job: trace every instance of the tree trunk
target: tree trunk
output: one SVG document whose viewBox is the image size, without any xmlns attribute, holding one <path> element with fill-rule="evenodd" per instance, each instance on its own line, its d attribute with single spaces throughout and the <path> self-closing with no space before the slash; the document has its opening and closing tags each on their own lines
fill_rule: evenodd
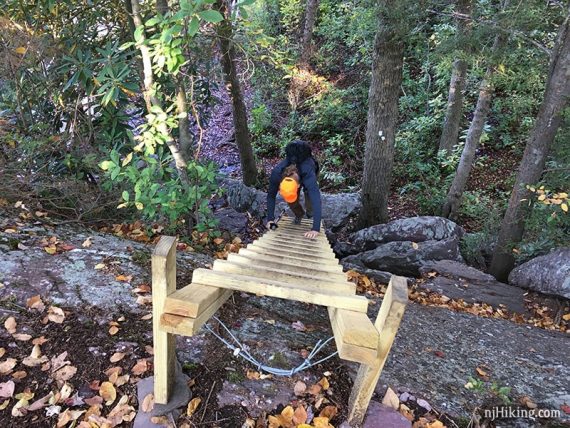
<svg viewBox="0 0 570 428">
<path fill-rule="evenodd" d="M 362 208 L 358 221 L 359 227 L 366 227 L 388 221 L 388 202 L 394 153 L 395 131 L 398 115 L 398 102 L 402 76 L 404 45 L 402 36 L 396 27 L 399 23 L 393 10 L 396 6 L 397 1 L 386 1 L 381 7 L 386 17 L 379 17 L 378 30 L 375 38 L 372 67 L 372 74 L 369 92 L 364 168 L 362 186 Z"/>
<path fill-rule="evenodd" d="M 239 150 L 241 166 L 244 184 L 248 186 L 256 185 L 257 179 L 257 170 L 250 137 L 247 121 L 247 112 L 238 76 L 235 61 L 236 56 L 232 38 L 232 28 L 228 8 L 224 0 L 217 0 L 214 6 L 225 18 L 217 27 L 217 33 L 219 41 L 221 53 L 221 61 L 227 88 L 232 102 L 233 120 L 235 130 L 236 142 Z"/>
<path fill-rule="evenodd" d="M 311 45 L 314 27 L 315 22 L 318 9 L 318 0 L 307 0 L 306 4 L 304 24 L 302 38 L 301 48 L 300 65 L 303 67 L 307 67 L 311 54 Z"/>
<path fill-rule="evenodd" d="M 469 128 L 464 148 L 451 186 L 448 192 L 445 203 L 442 208 L 442 216 L 456 221 L 462 198 L 473 164 L 475 156 L 482 134 L 487 117 L 490 110 L 494 89 L 491 82 L 495 71 L 495 65 L 490 65 L 487 69 L 483 80 L 481 84 L 479 95 L 473 118 Z M 507 40 L 507 36 L 503 33 L 499 33 L 495 39 L 491 55 L 495 57 L 505 44 Z"/>
<path fill-rule="evenodd" d="M 448 98 L 447 109 L 439 145 L 439 151 L 444 150 L 448 156 L 458 141 L 459 132 L 463 107 L 463 94 L 467 72 L 467 62 L 461 57 L 464 52 L 460 52 L 460 56 L 454 61 L 453 66 Z M 471 31 L 471 25 L 469 19 L 471 8 L 471 0 L 459 0 L 456 13 L 459 15 L 456 19 L 457 34 L 456 41 L 460 46 L 464 45 L 466 37 L 468 37 Z"/>
<path fill-rule="evenodd" d="M 499 280 L 506 281 L 509 273 L 514 266 L 514 260 L 512 248 L 521 241 L 524 231 L 524 221 L 528 212 L 528 205 L 526 201 L 532 197 L 526 186 L 534 184 L 539 181 L 544 169 L 545 161 L 561 121 L 561 113 L 568 104 L 570 93 L 570 11 L 564 23 L 560 26 L 556 45 L 552 51 L 548 78 L 544 96 L 533 130 L 528 140 L 505 215 L 501 224 L 497 246 L 491 262 L 489 272 Z"/>
<path fill-rule="evenodd" d="M 162 109 L 161 103 L 154 93 L 154 78 L 152 68 L 152 64 L 149 49 L 144 43 L 145 36 L 143 30 L 142 39 L 139 48 L 142 57 L 144 78 L 144 91 L 143 95 L 147 106 L 157 106 Z M 158 129 L 166 138 L 166 143 L 172 155 L 182 183 L 187 186 L 190 185 L 186 169 L 187 167 L 187 162 L 175 141 L 174 141 L 166 124 L 161 124 Z M 139 0 L 131 0 L 133 20 L 137 28 L 144 25 L 141 17 Z"/>
<path fill-rule="evenodd" d="M 193 140 L 192 135 L 190 132 L 190 122 L 188 118 L 188 108 L 185 85 L 182 76 L 178 77 L 176 92 L 176 101 L 178 118 L 179 140 L 180 149 L 184 158 L 188 160 L 192 157 L 193 151 Z"/>
<path fill-rule="evenodd" d="M 169 10 L 168 1 L 166 0 L 156 0 L 156 9 L 159 14 L 163 16 L 167 14 Z"/>
</svg>

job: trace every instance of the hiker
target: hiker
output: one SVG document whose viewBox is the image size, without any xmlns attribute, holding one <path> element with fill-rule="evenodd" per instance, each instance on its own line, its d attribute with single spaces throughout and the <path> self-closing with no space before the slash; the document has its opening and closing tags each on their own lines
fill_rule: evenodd
<svg viewBox="0 0 570 428">
<path fill-rule="evenodd" d="M 267 198 L 267 229 L 274 225 L 276 196 L 278 191 L 289 206 L 295 217 L 294 224 L 300 224 L 302 217 L 313 218 L 313 225 L 311 230 L 305 233 L 305 237 L 313 239 L 317 237 L 320 231 L 321 215 L 321 203 L 320 192 L 317 182 L 317 178 L 319 167 L 317 162 L 312 156 L 311 148 L 306 141 L 296 140 L 287 145 L 285 149 L 286 158 L 276 165 L 271 174 Z M 301 188 L 303 188 L 305 200 L 305 209 L 301 204 L 299 199 Z"/>
</svg>

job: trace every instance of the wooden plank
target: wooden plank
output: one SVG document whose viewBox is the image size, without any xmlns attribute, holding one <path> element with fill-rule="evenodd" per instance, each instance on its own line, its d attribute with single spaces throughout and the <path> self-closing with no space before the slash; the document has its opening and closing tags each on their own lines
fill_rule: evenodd
<svg viewBox="0 0 570 428">
<path fill-rule="evenodd" d="M 233 262 L 249 264 L 249 265 L 262 268 L 264 267 L 288 271 L 292 271 L 331 280 L 331 281 L 344 280 L 348 277 L 338 269 L 327 266 L 303 267 L 290 264 L 280 261 L 272 261 L 249 256 L 241 255 L 234 253 L 230 253 L 227 260 Z"/>
<path fill-rule="evenodd" d="M 329 317 L 331 321 L 331 325 L 336 325 L 339 329 L 339 334 L 342 338 L 342 341 L 356 346 L 373 349 L 377 356 L 379 341 L 379 334 L 367 315 L 363 313 L 333 308 L 328 308 Z"/>
<path fill-rule="evenodd" d="M 407 281 L 404 277 L 392 276 L 390 281 L 377 318 L 375 322 L 375 328 L 380 332 L 379 341 L 379 351 L 377 360 L 371 364 L 362 364 L 359 369 L 354 384 L 349 401 L 349 408 L 348 421 L 350 425 L 355 425 L 359 426 L 363 420 L 370 401 L 394 340 L 408 301 Z"/>
<path fill-rule="evenodd" d="M 194 271 L 193 276 L 198 283 L 262 295 L 298 301 L 320 305 L 329 306 L 352 310 L 359 312 L 367 312 L 368 301 L 365 297 L 340 293 L 335 293 L 331 291 L 318 291 L 311 287 L 305 287 L 293 286 L 282 282 L 242 275 L 230 274 L 201 268 Z"/>
<path fill-rule="evenodd" d="M 207 308 L 223 294 L 223 290 L 219 288 L 192 283 L 168 296 L 165 302 L 163 312 L 191 318 L 196 318 Z"/>
<path fill-rule="evenodd" d="M 299 252 L 288 250 L 283 249 L 269 248 L 257 245 L 255 244 L 250 244 L 245 248 L 253 251 L 263 254 L 279 256 L 284 257 L 297 259 L 298 258 L 307 260 L 308 259 L 314 260 L 321 263 L 331 264 L 335 265 L 339 263 L 339 262 L 334 255 L 324 254 L 319 251 L 309 251 Z"/>
<path fill-rule="evenodd" d="M 323 264 L 308 260 L 286 259 L 282 257 L 277 257 L 270 255 L 264 255 L 243 249 L 236 255 L 239 255 L 262 262 L 273 262 L 288 265 L 290 269 L 299 268 L 308 268 L 316 270 L 325 271 L 336 273 L 343 274 L 342 266 L 338 265 Z M 228 259 L 234 254 L 228 254 Z"/>
<path fill-rule="evenodd" d="M 299 284 L 307 286 L 311 286 L 316 285 L 315 289 L 332 290 L 337 293 L 356 294 L 356 284 L 349 282 L 345 279 L 332 281 L 321 277 L 283 270 L 265 267 L 253 266 L 249 264 L 225 260 L 215 260 L 212 270 L 229 273 L 233 273 L 283 282 L 292 285 Z"/>
<path fill-rule="evenodd" d="M 275 251 L 263 251 L 258 248 L 241 248 L 237 254 L 250 255 L 260 258 L 270 258 L 276 260 L 282 260 L 288 263 L 309 267 L 315 265 L 324 265 L 332 267 L 337 267 L 340 272 L 342 272 L 342 268 L 337 259 L 326 259 L 315 257 L 305 256 L 307 257 L 296 257 L 287 255 L 287 256 Z"/>
<path fill-rule="evenodd" d="M 344 332 L 342 327 L 339 322 L 339 318 L 332 312 L 331 316 L 331 310 L 334 312 L 335 308 L 328 307 L 328 309 L 337 350 L 341 359 L 370 365 L 375 363 L 378 358 L 378 348 L 373 348 L 365 347 L 353 344 L 346 341 L 346 336 L 343 335 Z"/>
<path fill-rule="evenodd" d="M 321 257 L 332 259 L 336 257 L 332 251 L 322 248 L 300 248 L 294 245 L 281 245 L 264 242 L 256 241 L 253 243 L 248 245 L 246 248 L 260 248 L 266 250 L 270 250 L 281 252 L 295 256 L 315 255 Z"/>
<path fill-rule="evenodd" d="M 260 238 L 253 243 L 260 243 L 266 245 L 271 245 L 281 247 L 291 247 L 301 249 L 309 249 L 307 250 L 318 249 L 327 252 L 332 253 L 333 251 L 328 243 L 323 243 L 319 242 L 313 243 L 308 240 L 302 241 L 293 240 L 291 239 L 270 237 L 266 235 L 266 236 Z"/>
<path fill-rule="evenodd" d="M 153 330 L 154 366 L 154 389 L 155 403 L 167 404 L 174 380 L 175 360 L 175 347 L 174 336 L 160 329 L 160 319 L 165 301 L 176 289 L 176 237 L 162 236 L 154 250 L 151 258 L 152 272 Z"/>
<path fill-rule="evenodd" d="M 275 238 L 279 240 L 294 240 L 295 242 L 307 244 L 326 244 L 330 246 L 330 244 L 325 236 L 321 234 L 315 238 L 308 238 L 304 237 L 304 233 L 308 231 L 307 230 L 299 232 L 283 231 L 276 230 L 276 231 L 265 232 L 264 236 Z"/>
<path fill-rule="evenodd" d="M 161 330 L 169 333 L 187 336 L 193 336 L 218 310 L 229 298 L 233 292 L 232 290 L 222 290 L 220 297 L 207 307 L 198 317 L 194 318 L 186 317 L 172 314 L 164 313 L 160 320 L 160 326 Z"/>
</svg>

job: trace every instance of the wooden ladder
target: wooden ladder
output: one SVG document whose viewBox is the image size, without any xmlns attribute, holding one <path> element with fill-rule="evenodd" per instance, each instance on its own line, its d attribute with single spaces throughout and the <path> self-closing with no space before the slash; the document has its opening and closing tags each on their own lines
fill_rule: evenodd
<svg viewBox="0 0 570 428">
<path fill-rule="evenodd" d="M 313 223 L 304 219 L 300 225 L 293 225 L 288 218 L 283 218 L 277 230 L 268 232 L 238 253 L 230 254 L 227 260 L 215 260 L 212 270 L 200 268 L 194 271 L 192 283 L 176 291 L 176 237 L 162 236 L 152 255 L 152 270 L 155 403 L 167 404 L 174 376 L 175 358 L 174 334 L 192 336 L 204 325 L 229 298 L 234 290 L 322 305 L 327 307 L 338 352 L 341 359 L 358 362 L 360 366 L 349 401 L 349 423 L 355 425 L 362 423 L 370 400 L 395 337 L 408 300 L 406 278 L 392 276 L 378 315 L 374 323 L 367 317 L 368 299 L 356 295 L 355 284 L 348 281 L 324 234 L 313 240 L 302 237 Z"/>
</svg>

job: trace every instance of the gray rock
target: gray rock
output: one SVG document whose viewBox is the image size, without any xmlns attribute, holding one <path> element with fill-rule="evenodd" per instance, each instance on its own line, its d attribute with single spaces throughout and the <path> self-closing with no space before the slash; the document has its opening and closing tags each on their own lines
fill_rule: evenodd
<svg viewBox="0 0 570 428">
<path fill-rule="evenodd" d="M 408 420 L 401 414 L 397 411 L 391 408 L 374 401 L 371 401 L 364 420 L 363 428 L 411 428 L 411 422 Z"/>
<path fill-rule="evenodd" d="M 382 271 L 373 269 L 369 269 L 358 265 L 343 261 L 342 264 L 345 271 L 350 270 L 354 270 L 360 273 L 378 281 L 384 284 L 388 284 L 393 274 L 389 272 Z"/>
<path fill-rule="evenodd" d="M 360 196 L 356 193 L 331 194 L 321 193 L 322 213 L 322 219 L 326 228 L 335 231 L 339 229 L 347 223 L 350 217 L 356 214 L 361 207 Z M 227 199 L 229 206 L 239 212 L 249 211 L 253 216 L 260 217 L 265 217 L 266 213 L 266 203 L 267 193 L 244 185 L 241 181 L 229 179 L 223 179 L 221 184 L 226 190 Z M 288 211 L 288 204 L 277 194 L 276 205 L 276 216 L 282 210 Z M 301 191 L 301 200 L 304 205 L 304 195 Z"/>
<path fill-rule="evenodd" d="M 451 260 L 462 261 L 458 245 L 458 237 L 446 239 L 421 241 L 420 242 L 402 241 L 389 242 L 378 246 L 375 249 L 358 254 L 349 256 L 343 259 L 342 263 L 348 263 L 370 269 L 390 272 L 394 274 L 406 276 L 418 276 L 420 268 L 424 265 L 431 262 L 439 260 Z"/>
<path fill-rule="evenodd" d="M 419 284 L 421 288 L 436 292 L 453 299 L 462 299 L 469 303 L 486 303 L 496 308 L 503 305 L 510 311 L 523 314 L 527 312 L 524 302 L 524 291 L 519 288 L 499 282 L 492 276 L 459 262 L 450 260 L 442 260 L 435 262 L 427 263 L 420 268 L 420 273 L 427 278 L 425 282 Z M 436 272 L 439 276 L 432 277 L 426 274 Z"/>
<path fill-rule="evenodd" d="M 346 253 L 355 254 L 361 252 L 371 250 L 384 243 L 398 241 L 409 241 L 417 243 L 427 241 L 434 241 L 454 239 L 458 240 L 464 235 L 464 230 L 455 223 L 445 218 L 432 216 L 422 216 L 400 219 L 384 224 L 377 225 L 358 231 L 351 235 L 349 239 L 351 246 L 341 248 Z"/>
<path fill-rule="evenodd" d="M 570 247 L 555 250 L 548 254 L 543 256 L 537 257 L 515 268 L 510 274 L 508 279 L 510 284 L 515 286 L 533 290 L 548 294 L 558 295 L 570 300 Z"/>
<path fill-rule="evenodd" d="M 232 208 L 227 207 L 216 210 L 213 214 L 215 218 L 219 220 L 218 228 L 222 230 L 226 230 L 232 234 L 241 234 L 246 232 L 248 219 L 246 214 L 238 212 Z"/>
</svg>

